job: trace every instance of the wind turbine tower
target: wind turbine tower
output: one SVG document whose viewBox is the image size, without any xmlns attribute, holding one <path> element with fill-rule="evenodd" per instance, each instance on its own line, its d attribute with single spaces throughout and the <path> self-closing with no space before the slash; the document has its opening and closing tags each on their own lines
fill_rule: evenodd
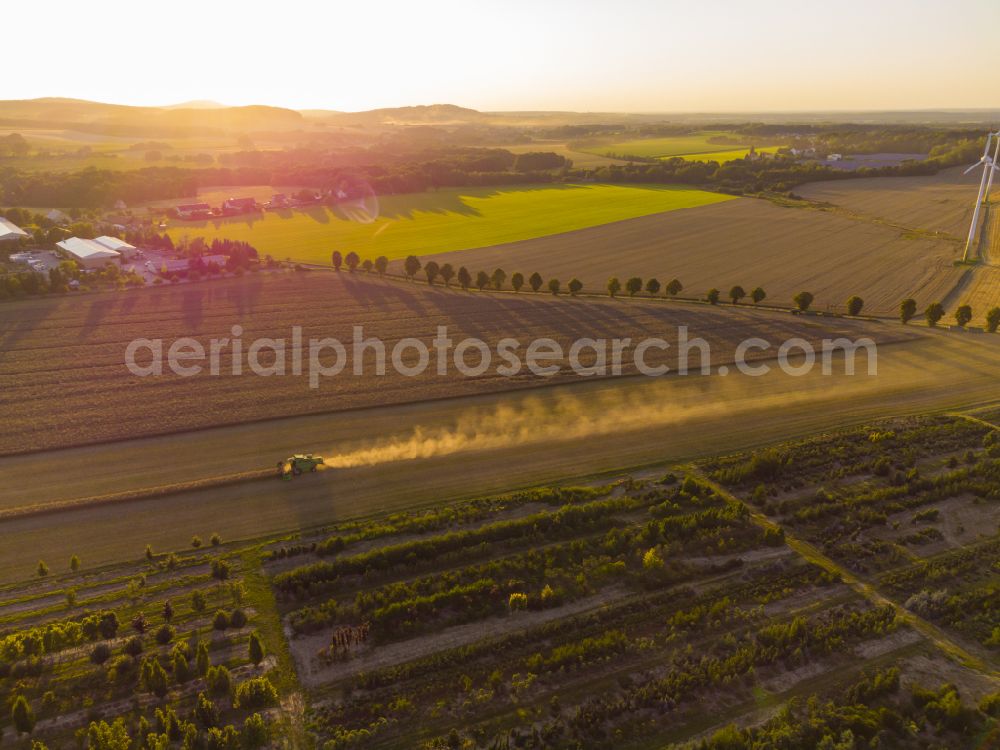
<svg viewBox="0 0 1000 750">
<path fill-rule="evenodd" d="M 1000 155 L 1000 131 L 992 132 L 988 132 L 987 139 L 981 159 L 966 170 L 963 174 L 967 174 L 982 165 L 983 169 L 982 177 L 963 257 L 963 262 L 969 262 L 973 253 L 974 242 L 981 209 L 984 203 L 988 201 L 993 180 L 994 172 L 998 169 L 997 160 Z M 993 140 L 996 144 L 992 156 L 989 152 Z"/>
</svg>

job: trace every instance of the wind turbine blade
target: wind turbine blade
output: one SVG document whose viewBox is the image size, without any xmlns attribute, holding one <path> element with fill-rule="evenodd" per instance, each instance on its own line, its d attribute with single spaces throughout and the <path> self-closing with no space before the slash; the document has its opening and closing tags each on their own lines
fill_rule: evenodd
<svg viewBox="0 0 1000 750">
<path fill-rule="evenodd" d="M 963 175 L 970 173 L 972 171 L 977 168 L 980 164 L 981 163 L 976 163 L 971 166 L 963 172 Z"/>
</svg>

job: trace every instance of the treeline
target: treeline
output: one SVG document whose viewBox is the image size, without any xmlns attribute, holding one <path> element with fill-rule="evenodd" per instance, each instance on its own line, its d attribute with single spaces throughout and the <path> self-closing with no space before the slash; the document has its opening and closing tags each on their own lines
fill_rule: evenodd
<svg viewBox="0 0 1000 750">
<path fill-rule="evenodd" d="M 438 188 L 581 181 L 695 184 L 740 193 L 767 191 L 788 192 L 798 184 L 823 179 L 848 179 L 865 176 L 933 174 L 941 168 L 975 160 L 981 148 L 981 133 L 963 130 L 870 128 L 861 127 L 797 133 L 804 145 L 815 143 L 823 150 L 862 153 L 897 151 L 931 154 L 932 159 L 897 166 L 849 171 L 831 169 L 813 162 L 799 162 L 787 155 L 759 161 L 690 162 L 680 158 L 662 160 L 628 157 L 633 163 L 584 169 L 574 168 L 563 155 L 542 151 L 517 154 L 502 148 L 448 147 L 417 149 L 388 145 L 371 149 L 343 149 L 338 151 L 304 148 L 275 151 L 248 150 L 222 156 L 222 166 L 201 168 L 151 167 L 135 170 L 84 169 L 76 172 L 32 172 L 10 168 L 0 169 L 0 203 L 11 205 L 48 205 L 82 207 L 109 207 L 120 199 L 128 203 L 196 197 L 198 187 L 273 184 L 297 184 L 326 189 L 341 182 L 363 180 L 378 194 L 412 193 Z M 635 137 L 691 132 L 675 126 L 652 126 L 628 132 Z M 760 135 L 740 128 L 737 134 Z M 787 133 L 788 125 L 774 134 Z"/>
</svg>

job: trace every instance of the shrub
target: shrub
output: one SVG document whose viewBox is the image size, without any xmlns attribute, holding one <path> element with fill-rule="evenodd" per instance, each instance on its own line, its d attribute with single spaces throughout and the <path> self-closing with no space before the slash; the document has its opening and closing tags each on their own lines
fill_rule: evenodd
<svg viewBox="0 0 1000 750">
<path fill-rule="evenodd" d="M 162 645 L 166 645 L 172 641 L 175 635 L 175 630 L 170 624 L 163 624 L 156 632 L 155 637 L 157 642 Z"/>
<path fill-rule="evenodd" d="M 254 713 L 247 717 L 244 723 L 242 734 L 242 738 L 246 747 L 251 749 L 263 747 L 268 741 L 268 732 L 267 727 L 263 719 L 259 713 Z"/>
<path fill-rule="evenodd" d="M 224 666 L 221 665 L 209 667 L 205 676 L 207 685 L 211 693 L 215 695 L 228 695 L 231 691 L 232 685 L 230 671 Z"/>
<path fill-rule="evenodd" d="M 221 537 L 217 532 L 213 532 L 210 538 L 210 544 L 214 547 L 220 546 L 222 542 Z"/>
<path fill-rule="evenodd" d="M 264 677 L 255 677 L 241 683 L 236 687 L 235 707 L 250 710 L 276 705 L 278 701 L 277 691 L 272 683 Z"/>
<path fill-rule="evenodd" d="M 229 620 L 229 626 L 235 628 L 241 628 L 245 626 L 247 622 L 247 617 L 245 613 L 242 609 L 235 609 L 231 614 Z"/>
<path fill-rule="evenodd" d="M 111 654 L 111 647 L 106 643 L 100 643 L 95 645 L 90 654 L 90 660 L 95 664 L 102 664 L 110 658 Z"/>
<path fill-rule="evenodd" d="M 133 636 L 124 644 L 123 649 L 124 653 L 134 657 L 142 653 L 143 647 L 142 639 L 138 636 Z"/>
<path fill-rule="evenodd" d="M 218 610 L 213 619 L 212 625 L 215 630 L 224 630 L 228 628 L 230 624 L 229 615 L 223 610 Z"/>
</svg>

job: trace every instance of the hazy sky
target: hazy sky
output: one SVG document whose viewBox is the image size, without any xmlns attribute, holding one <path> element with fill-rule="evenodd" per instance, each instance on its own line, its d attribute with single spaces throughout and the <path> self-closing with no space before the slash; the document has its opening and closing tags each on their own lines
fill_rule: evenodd
<svg viewBox="0 0 1000 750">
<path fill-rule="evenodd" d="M 192 1 L 155 2 L 10 0 L 4 4 L 3 78 L 0 98 L 70 97 L 134 104 L 166 104 L 196 99 L 355 111 L 375 107 L 448 102 L 485 110 L 556 109 L 615 111 L 693 111 L 1000 107 L 1000 0 L 752 0 L 552 0 L 483 2 L 436 0 Z"/>
</svg>

